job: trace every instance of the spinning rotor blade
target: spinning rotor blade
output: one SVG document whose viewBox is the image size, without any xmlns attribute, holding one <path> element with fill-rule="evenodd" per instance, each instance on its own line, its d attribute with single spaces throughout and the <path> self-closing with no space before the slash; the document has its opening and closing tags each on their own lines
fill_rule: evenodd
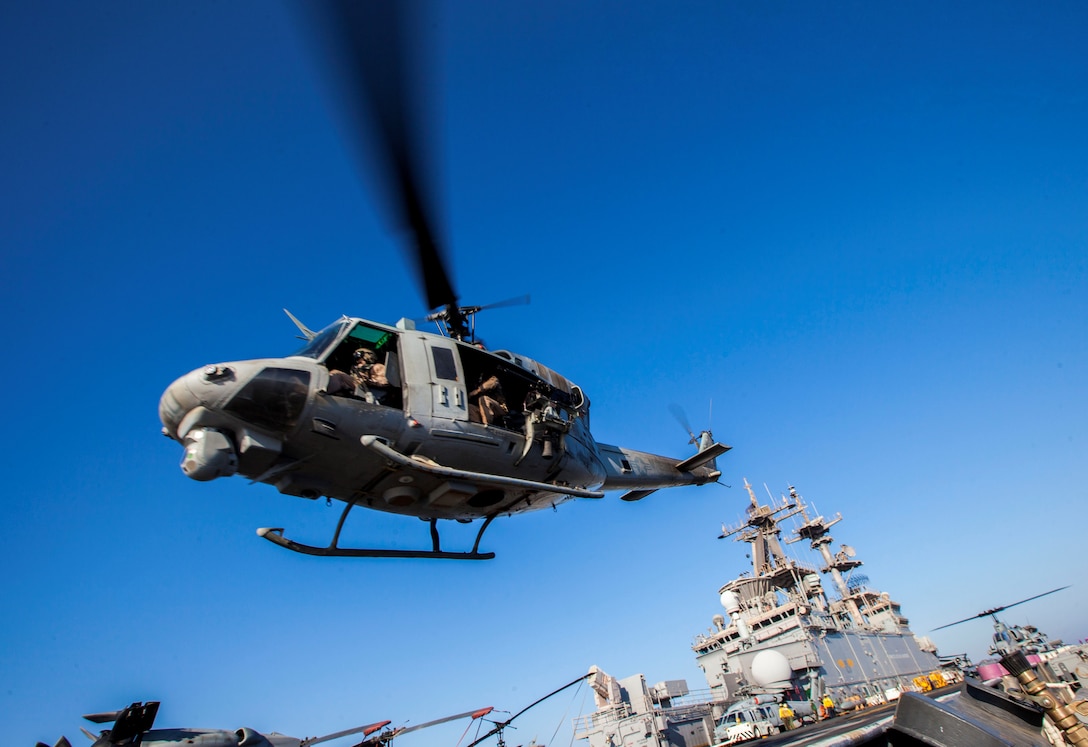
<svg viewBox="0 0 1088 747">
<path fill-rule="evenodd" d="M 530 302 L 530 294 L 524 295 L 481 306 L 464 306 L 457 309 L 463 318 L 467 318 L 481 311 L 521 305 L 528 305 Z M 437 321 L 444 318 L 448 309 L 441 310 L 416 319 L 417 322 Z"/>
<path fill-rule="evenodd" d="M 480 311 L 499 308 L 503 308 L 521 305 L 528 305 L 530 302 L 530 294 L 507 299 L 482 306 L 474 307 L 468 307 L 464 310 L 474 313 Z"/>
<path fill-rule="evenodd" d="M 682 407 L 675 403 L 669 405 L 670 412 L 689 436 L 691 444 L 699 444 L 699 438 L 692 429 L 685 412 Z"/>
<path fill-rule="evenodd" d="M 316 45 L 335 88 L 335 99 L 344 120 L 344 129 L 358 152 L 361 170 L 368 171 L 375 163 L 388 211 L 395 223 L 412 234 L 411 253 L 429 310 L 444 307 L 456 310 L 457 296 L 436 237 L 433 213 L 425 202 L 422 177 L 419 123 L 422 117 L 410 94 L 413 82 L 407 53 L 410 4 L 385 0 L 327 0 L 323 2 L 304 1 L 297 5 L 314 31 Z"/>
<path fill-rule="evenodd" d="M 972 620 L 988 616 L 994 616 L 998 613 L 1007 609 L 1062 590 L 1069 588 L 1069 585 L 1067 585 L 1006 605 L 987 610 L 970 617 L 932 629 L 934 631 L 960 624 Z"/>
</svg>

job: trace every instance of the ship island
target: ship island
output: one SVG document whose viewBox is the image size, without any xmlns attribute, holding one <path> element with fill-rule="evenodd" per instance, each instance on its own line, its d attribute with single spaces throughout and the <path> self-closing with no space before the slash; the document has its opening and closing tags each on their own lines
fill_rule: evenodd
<svg viewBox="0 0 1088 747">
<path fill-rule="evenodd" d="M 875 590 L 857 569 L 863 564 L 852 547 L 844 544 L 835 550 L 830 528 L 842 520 L 841 513 L 830 519 L 816 513 L 791 485 L 787 494 L 761 503 L 745 478 L 750 503 L 740 524 L 722 528 L 721 538 L 750 544 L 751 569 L 722 585 L 717 593 L 724 612 L 713 616 L 711 628 L 695 637 L 691 648 L 708 686 L 691 692 L 685 680 L 668 680 L 650 687 L 641 673 L 619 680 L 594 667 L 590 677 L 597 710 L 574 720 L 574 736 L 594 747 L 703 747 L 765 736 L 780 729 L 779 708 L 787 703 L 799 722 L 814 720 L 827 703 L 836 713 L 895 701 L 904 692 L 928 691 L 958 681 L 961 672 L 952 664 L 942 661 L 932 640 L 914 635 L 900 607 L 886 592 Z M 814 561 L 810 565 L 787 555 L 783 545 L 806 542 Z M 794 527 L 783 537 L 787 520 Z"/>
</svg>

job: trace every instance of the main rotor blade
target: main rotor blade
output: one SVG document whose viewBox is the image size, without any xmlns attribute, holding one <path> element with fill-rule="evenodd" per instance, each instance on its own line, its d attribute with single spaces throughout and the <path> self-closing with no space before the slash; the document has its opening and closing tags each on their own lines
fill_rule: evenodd
<svg viewBox="0 0 1088 747">
<path fill-rule="evenodd" d="M 319 737 L 315 737 L 301 740 L 300 743 L 301 747 L 308 747 L 312 745 L 350 735 L 361 733 L 366 737 L 391 723 L 390 719 L 368 725 L 356 727 Z"/>
<path fill-rule="evenodd" d="M 1066 585 L 1022 600 L 1006 605 L 1002 606 L 980 613 L 980 615 L 992 615 L 1007 609 L 1050 594 L 1069 588 L 1069 585 Z"/>
<path fill-rule="evenodd" d="M 932 629 L 931 632 L 963 623 L 971 620 L 994 615 L 1007 609 L 1062 590 L 1069 588 L 1069 584 L 1016 602 L 984 611 L 970 617 Z"/>
<path fill-rule="evenodd" d="M 462 718 L 469 717 L 475 720 L 488 714 L 493 710 L 493 706 L 480 709 L 438 719 L 420 724 L 402 728 L 397 730 L 397 736 L 401 735 Z"/>
<path fill-rule="evenodd" d="M 576 679 L 540 698 L 522 709 L 509 718 L 501 722 L 497 722 L 494 728 L 484 735 L 467 745 L 465 747 L 474 747 L 494 735 L 500 732 L 511 724 L 514 720 L 527 711 L 542 702 L 567 689 L 585 680 L 594 673 L 590 672 Z"/>
<path fill-rule="evenodd" d="M 305 0 L 297 5 L 312 29 L 343 120 L 344 129 L 359 158 L 361 172 L 377 167 L 378 179 L 390 218 L 402 229 L 407 229 L 412 235 L 411 255 L 429 310 L 457 303 L 457 297 L 437 240 L 432 210 L 427 206 L 422 182 L 420 124 L 421 114 L 411 95 L 417 81 L 411 74 L 407 52 L 410 47 L 408 36 L 410 3 L 385 0 L 326 0 L 322 2 Z M 426 45 L 416 45 L 416 51 L 426 51 Z"/>
<path fill-rule="evenodd" d="M 521 296 L 516 297 L 484 305 L 474 309 L 477 311 L 510 307 L 520 305 L 528 305 L 531 301 L 529 293 Z"/>
</svg>

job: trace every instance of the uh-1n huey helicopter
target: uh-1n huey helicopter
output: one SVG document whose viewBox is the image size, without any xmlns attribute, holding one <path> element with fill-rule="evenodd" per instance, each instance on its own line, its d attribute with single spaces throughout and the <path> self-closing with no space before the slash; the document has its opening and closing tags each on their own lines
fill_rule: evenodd
<svg viewBox="0 0 1088 747">
<path fill-rule="evenodd" d="M 428 309 L 440 333 L 423 332 L 409 319 L 390 325 L 347 316 L 315 333 L 290 314 L 306 344 L 290 356 L 205 365 L 176 380 L 161 397 L 159 412 L 164 434 L 184 445 L 183 472 L 199 481 L 239 474 L 297 497 L 343 501 L 345 506 L 329 546 L 320 547 L 289 540 L 279 528 L 259 529 L 258 534 L 282 547 L 312 555 L 337 556 L 490 559 L 495 554 L 478 550 L 483 533 L 496 517 L 553 507 L 573 498 L 601 498 L 606 491 L 624 490 L 623 500 L 638 500 L 661 488 L 712 483 L 720 476 L 714 459 L 729 450 L 706 431 L 692 439 L 699 452 L 683 460 L 596 442 L 590 430 L 590 400 L 579 386 L 541 363 L 511 351 L 485 349 L 475 334 L 475 314 L 486 307 L 460 306 L 425 203 L 416 156 L 403 71 L 401 3 L 345 2 L 317 5 L 316 27 L 324 31 L 323 51 L 331 51 L 336 77 L 345 83 L 346 108 L 363 119 L 352 124 L 360 145 L 371 146 L 367 167 L 376 167 L 395 221 L 411 235 L 409 255 L 414 259 Z M 347 515 L 357 506 L 417 517 L 430 522 L 431 550 L 340 547 L 339 538 Z M 470 552 L 450 552 L 440 549 L 437 521 L 482 522 Z"/>
</svg>

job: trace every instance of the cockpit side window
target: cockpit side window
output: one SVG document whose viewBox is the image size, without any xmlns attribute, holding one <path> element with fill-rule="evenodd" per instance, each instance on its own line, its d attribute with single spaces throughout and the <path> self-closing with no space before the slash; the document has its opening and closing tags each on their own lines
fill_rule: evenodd
<svg viewBox="0 0 1088 747">
<path fill-rule="evenodd" d="M 401 407 L 403 400 L 396 332 L 372 326 L 358 321 L 351 330 L 323 362 L 330 372 L 329 394 L 349 397 L 392 407 Z"/>
<path fill-rule="evenodd" d="M 373 327 L 363 323 L 359 322 L 328 357 L 325 362 L 327 368 L 334 370 L 350 371 L 356 362 L 356 352 L 361 349 L 373 351 L 377 359 L 382 360 L 390 352 L 396 352 L 396 335 L 391 332 Z"/>
</svg>

